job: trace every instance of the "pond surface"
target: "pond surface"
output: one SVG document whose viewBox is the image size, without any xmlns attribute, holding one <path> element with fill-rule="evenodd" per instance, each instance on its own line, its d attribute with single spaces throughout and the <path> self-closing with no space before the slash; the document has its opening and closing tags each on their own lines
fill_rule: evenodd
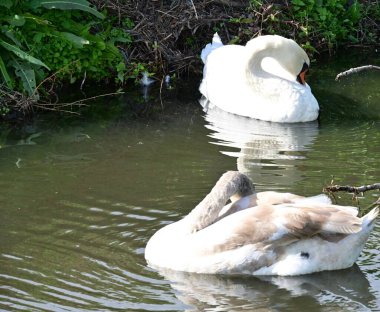
<svg viewBox="0 0 380 312">
<path fill-rule="evenodd" d="M 20 131 L 2 131 L 0 157 L 0 310 L 5 311 L 296 311 L 380 311 L 380 221 L 376 226 L 356 265 L 350 269 L 296 277 L 251 277 L 237 278 L 168 272 L 160 273 L 148 268 L 144 259 L 144 247 L 149 238 L 157 229 L 186 215 L 209 191 L 221 174 L 227 170 L 240 170 L 251 177 L 259 190 L 287 191 L 307 195 L 317 194 L 334 179 L 334 183 L 356 185 L 380 182 L 380 76 L 372 72 L 350 77 L 338 83 L 333 80 L 338 71 L 368 63 L 363 55 L 349 66 L 326 62 L 313 72 L 309 80 L 322 109 L 320 122 L 290 125 L 274 124 L 241 118 L 218 111 L 203 113 L 197 101 L 196 84 L 177 91 L 182 96 L 162 98 L 165 109 L 161 111 L 158 92 L 153 90 L 147 102 L 156 105 L 157 111 L 148 118 L 110 118 L 93 118 L 86 121 L 73 118 L 54 124 L 49 116 L 43 116 Z M 379 192 L 366 192 L 358 203 L 364 208 L 380 196 Z M 351 204 L 350 195 L 340 194 L 339 203 Z M 129 94 L 118 99 L 118 107 L 130 102 Z"/>
</svg>

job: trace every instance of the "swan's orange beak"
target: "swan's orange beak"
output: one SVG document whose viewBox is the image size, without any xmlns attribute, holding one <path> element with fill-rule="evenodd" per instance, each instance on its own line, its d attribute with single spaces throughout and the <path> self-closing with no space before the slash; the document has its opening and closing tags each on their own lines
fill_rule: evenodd
<svg viewBox="0 0 380 312">
<path fill-rule="evenodd" d="M 306 82 L 305 77 L 307 72 L 309 68 L 308 64 L 305 62 L 303 65 L 303 66 L 300 72 L 297 77 L 297 80 L 300 84 L 305 85 Z"/>
<path fill-rule="evenodd" d="M 302 72 L 297 76 L 297 81 L 303 85 L 305 85 L 306 81 L 305 78 L 307 70 L 306 70 Z"/>
</svg>

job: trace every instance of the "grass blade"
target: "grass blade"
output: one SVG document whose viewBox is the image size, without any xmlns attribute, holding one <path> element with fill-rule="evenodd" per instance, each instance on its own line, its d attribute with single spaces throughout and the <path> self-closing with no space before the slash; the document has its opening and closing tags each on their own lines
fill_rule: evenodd
<svg viewBox="0 0 380 312">
<path fill-rule="evenodd" d="M 0 55 L 0 70 L 2 74 L 4 80 L 6 84 L 9 89 L 13 89 L 13 81 L 9 75 L 4 63 L 4 62 Z"/>
</svg>

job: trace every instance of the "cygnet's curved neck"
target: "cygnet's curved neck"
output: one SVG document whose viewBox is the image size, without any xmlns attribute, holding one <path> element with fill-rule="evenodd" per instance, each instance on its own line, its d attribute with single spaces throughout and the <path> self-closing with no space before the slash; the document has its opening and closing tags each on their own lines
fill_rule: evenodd
<svg viewBox="0 0 380 312">
<path fill-rule="evenodd" d="M 228 171 L 219 180 L 208 195 L 187 215 L 184 219 L 190 228 L 190 233 L 196 232 L 206 227 L 214 222 L 220 211 L 224 206 L 229 198 L 235 195 L 237 198 L 252 195 L 254 192 L 254 186 L 247 176 L 238 172 Z"/>
</svg>

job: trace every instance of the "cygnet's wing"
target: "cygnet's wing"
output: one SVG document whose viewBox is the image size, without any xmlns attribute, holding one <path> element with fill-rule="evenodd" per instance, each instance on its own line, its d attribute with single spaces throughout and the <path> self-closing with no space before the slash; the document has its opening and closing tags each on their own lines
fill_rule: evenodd
<svg viewBox="0 0 380 312">
<path fill-rule="evenodd" d="M 356 209 L 352 207 L 345 207 L 334 205 L 314 204 L 310 205 L 292 204 L 284 204 L 280 205 L 262 205 L 237 212 L 222 219 L 199 232 L 198 238 L 207 249 L 213 252 L 220 252 L 239 248 L 248 245 L 255 245 L 255 248 L 262 249 L 274 248 L 280 246 L 285 246 L 298 240 L 312 237 L 319 234 L 329 236 L 339 234 L 346 235 L 359 232 L 361 230 L 362 220 L 356 217 Z"/>
<path fill-rule="evenodd" d="M 315 203 L 331 205 L 331 201 L 329 197 L 324 194 L 320 194 L 315 196 L 309 197 L 305 197 L 297 195 L 290 193 L 286 193 L 270 191 L 265 191 L 254 194 L 250 196 L 243 197 L 238 200 L 223 207 L 219 213 L 218 217 L 214 223 L 227 216 L 242 210 L 260 205 L 267 205 L 290 204 L 302 204 L 304 205 L 317 204 Z M 355 207 L 356 211 L 357 216 L 357 210 Z"/>
<path fill-rule="evenodd" d="M 276 220 L 288 229 L 293 235 L 308 236 L 323 233 L 350 234 L 360 232 L 362 223 L 361 219 L 356 217 L 357 213 L 357 209 L 353 207 L 333 205 L 328 205 L 317 203 L 308 204 L 304 203 L 298 203 L 294 204 L 289 204 L 279 205 L 280 207 L 276 213 Z"/>
<path fill-rule="evenodd" d="M 257 193 L 257 204 L 260 205 L 271 205 L 289 203 L 293 203 L 299 200 L 304 199 L 305 199 L 305 197 L 297 195 L 290 193 L 285 193 L 270 191 L 264 191 L 266 192 L 261 192 Z"/>
</svg>

